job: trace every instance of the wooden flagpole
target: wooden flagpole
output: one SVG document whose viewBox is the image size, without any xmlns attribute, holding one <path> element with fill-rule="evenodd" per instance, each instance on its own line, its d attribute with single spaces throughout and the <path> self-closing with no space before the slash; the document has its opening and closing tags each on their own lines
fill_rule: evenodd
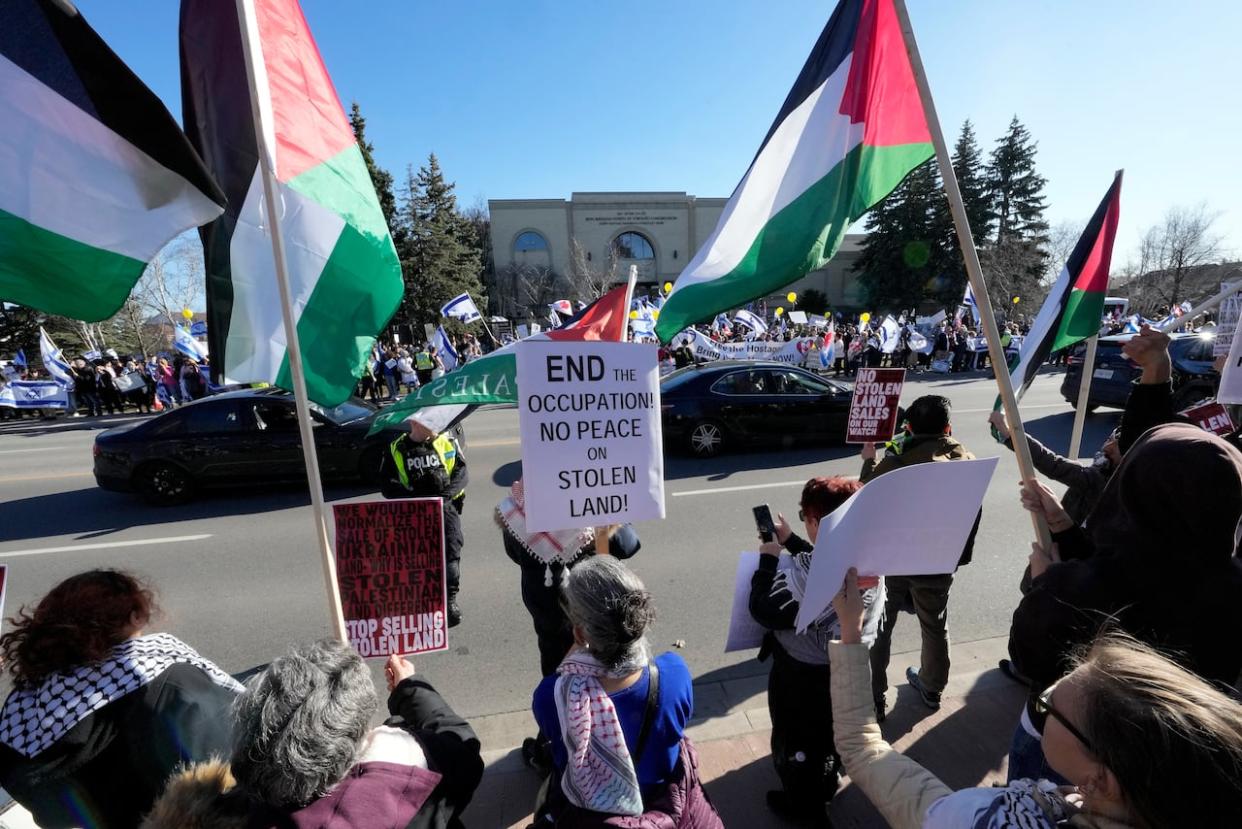
<svg viewBox="0 0 1242 829">
<path fill-rule="evenodd" d="M 1098 342 L 1098 334 L 1087 339 L 1081 378 L 1068 454 L 1068 458 L 1072 460 L 1079 457 L 1083 430 L 1085 425 L 1085 418 L 1089 405 L 1090 386 L 1092 381 Z"/>
<path fill-rule="evenodd" d="M 256 57 L 253 53 L 251 37 L 257 25 L 253 15 L 252 0 L 236 0 L 240 34 L 254 122 L 259 161 L 259 172 L 263 183 L 265 213 L 271 240 L 298 423 L 311 497 L 314 531 L 320 554 L 333 634 L 343 642 L 349 642 L 338 588 L 336 565 L 327 530 L 324 499 L 319 466 L 313 435 L 298 334 L 292 312 L 284 239 L 279 222 L 280 199 L 272 165 L 275 148 L 266 146 L 255 66 Z"/>
<path fill-rule="evenodd" d="M 1024 482 L 1036 480 L 1036 475 L 994 314 L 963 201 L 935 108 L 928 81 L 904 0 L 893 0 L 934 147 L 969 279 L 984 332 L 1004 408 L 1021 477 Z M 1042 517 L 1031 513 L 1037 537 L 1045 550 L 1050 550 L 1051 534 Z"/>
</svg>

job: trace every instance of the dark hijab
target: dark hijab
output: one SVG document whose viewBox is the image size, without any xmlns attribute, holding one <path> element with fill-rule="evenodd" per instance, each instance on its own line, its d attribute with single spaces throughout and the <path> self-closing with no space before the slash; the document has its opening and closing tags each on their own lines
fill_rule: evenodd
<svg viewBox="0 0 1242 829">
<path fill-rule="evenodd" d="M 1087 520 L 1087 529 L 1097 554 L 1167 562 L 1174 553 L 1179 564 L 1213 567 L 1230 560 L 1237 550 L 1235 537 L 1242 512 L 1242 452 L 1220 438 L 1191 424 L 1173 423 L 1156 426 L 1142 435 L 1126 454 Z"/>
</svg>

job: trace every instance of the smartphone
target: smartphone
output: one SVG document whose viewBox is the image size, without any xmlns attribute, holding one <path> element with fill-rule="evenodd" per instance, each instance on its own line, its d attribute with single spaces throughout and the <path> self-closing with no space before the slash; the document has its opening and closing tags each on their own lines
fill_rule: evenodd
<svg viewBox="0 0 1242 829">
<path fill-rule="evenodd" d="M 765 542 L 771 541 L 775 538 L 776 530 L 770 508 L 768 504 L 755 506 L 752 510 L 760 539 Z"/>
</svg>

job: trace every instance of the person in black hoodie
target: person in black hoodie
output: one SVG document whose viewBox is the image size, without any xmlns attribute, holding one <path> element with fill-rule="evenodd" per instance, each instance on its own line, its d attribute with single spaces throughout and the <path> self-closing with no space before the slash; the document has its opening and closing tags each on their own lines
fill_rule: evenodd
<svg viewBox="0 0 1242 829">
<path fill-rule="evenodd" d="M 136 826 L 178 766 L 227 751 L 231 735 L 229 709 L 242 688 L 232 677 L 169 634 L 142 635 L 154 611 L 153 593 L 129 574 L 111 570 L 92 570 L 61 582 L 31 610 L 23 607 L 0 640 L 4 665 L 15 684 L 0 713 L 0 785 L 30 812 L 43 829 L 89 826 L 95 829 Z"/>
<path fill-rule="evenodd" d="M 1242 453 L 1220 438 L 1192 425 L 1174 423 L 1154 427 L 1136 442 L 1124 458 L 1083 529 L 1076 525 L 1045 486 L 1024 488 L 1023 506 L 1045 517 L 1053 534 L 1053 549 L 1046 551 L 1036 544 L 1031 556 L 1031 586 L 1013 614 L 1008 651 L 1015 666 L 1030 679 L 1032 688 L 1044 689 L 1067 671 L 1072 651 L 1110 625 L 1162 650 L 1185 667 L 1222 686 L 1233 685 L 1242 670 L 1242 650 L 1236 640 L 1242 625 L 1242 561 L 1238 559 L 1236 535 L 1242 513 Z M 1022 735 L 1031 733 L 1029 714 L 1017 732 L 1009 773 L 1036 777 L 1028 763 L 1043 761 Z"/>
</svg>

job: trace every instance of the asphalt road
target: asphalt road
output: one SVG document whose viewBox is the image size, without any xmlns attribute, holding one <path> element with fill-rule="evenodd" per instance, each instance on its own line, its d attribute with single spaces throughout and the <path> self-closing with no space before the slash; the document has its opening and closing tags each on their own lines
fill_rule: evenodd
<svg viewBox="0 0 1242 829">
<path fill-rule="evenodd" d="M 91 442 L 99 429 L 125 420 L 120 417 L 91 422 L 84 418 L 0 423 L 0 562 L 10 566 L 5 617 L 75 572 L 102 565 L 130 569 L 156 584 L 163 612 L 155 628 L 171 631 L 232 672 L 263 663 L 292 643 L 326 635 L 328 626 L 321 570 L 311 531 L 308 495 L 298 489 L 237 491 L 210 496 L 183 507 L 154 508 L 136 497 L 97 490 L 91 475 Z M 765 672 L 752 653 L 723 653 L 737 552 L 755 544 L 751 506 L 765 502 L 794 519 L 801 485 L 813 475 L 859 473 L 855 447 L 777 448 L 700 461 L 672 454 L 666 464 L 667 520 L 638 525 L 644 548 L 631 563 L 655 596 L 659 613 L 652 642 L 659 651 L 679 645 L 696 678 L 716 681 Z M 479 410 L 465 423 L 471 478 L 466 508 L 462 604 L 466 621 L 450 633 L 451 652 L 418 659 L 418 670 L 444 692 L 462 714 L 472 716 L 525 709 L 539 677 L 537 652 L 528 615 L 520 603 L 517 569 L 504 554 L 491 511 L 518 472 L 519 447 L 515 409 Z M 955 642 L 1005 635 L 1033 534 L 1029 518 L 1018 504 L 1014 456 L 989 438 L 986 420 L 996 394 L 995 383 L 978 375 L 947 377 L 911 376 L 902 404 L 924 393 L 946 394 L 955 404 L 955 436 L 980 457 L 999 455 L 1001 460 L 987 497 L 973 563 L 959 572 L 952 597 L 950 627 Z M 1074 412 L 1059 396 L 1060 371 L 1040 376 L 1022 402 L 1030 432 L 1059 452 L 1066 451 Z M 1103 410 L 1088 418 L 1084 447 L 1092 452 L 1115 425 L 1119 412 Z M 918 648 L 917 623 L 907 616 L 898 624 L 894 653 Z M 328 489 L 329 500 L 364 499 L 373 495 L 357 487 Z M 895 655 L 890 679 L 900 676 L 908 658 Z"/>
</svg>

